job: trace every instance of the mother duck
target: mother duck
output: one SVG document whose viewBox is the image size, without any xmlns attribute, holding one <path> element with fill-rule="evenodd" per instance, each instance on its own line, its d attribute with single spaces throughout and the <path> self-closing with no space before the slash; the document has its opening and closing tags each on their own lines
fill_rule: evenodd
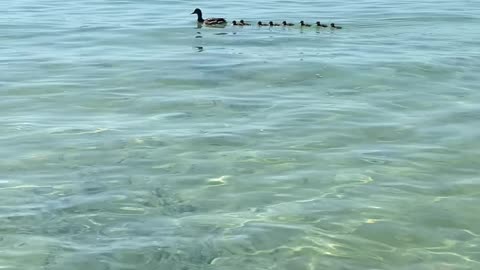
<svg viewBox="0 0 480 270">
<path fill-rule="evenodd" d="M 227 21 L 223 18 L 210 18 L 204 19 L 202 15 L 202 11 L 198 8 L 197 8 L 190 14 L 197 14 L 197 21 L 199 24 L 203 24 L 212 26 L 217 25 L 223 25 L 227 23 Z"/>
</svg>

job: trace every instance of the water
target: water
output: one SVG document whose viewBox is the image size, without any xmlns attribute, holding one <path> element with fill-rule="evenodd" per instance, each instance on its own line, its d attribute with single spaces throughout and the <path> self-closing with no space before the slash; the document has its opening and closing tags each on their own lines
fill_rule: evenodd
<svg viewBox="0 0 480 270">
<path fill-rule="evenodd" d="M 480 165 L 480 95 L 478 91 L 480 67 L 480 5 L 478 1 L 359 1 L 347 0 L 324 3 L 313 1 L 152 1 L 106 1 L 15 0 L 1 2 L 0 33 L 0 147 L 3 158 L 0 167 L 0 269 L 213 269 L 442 269 L 480 269 L 480 180 L 478 172 Z M 223 29 L 197 29 L 191 10 L 201 6 L 206 16 L 224 16 L 231 19 L 289 21 L 334 22 L 345 28 L 339 31 L 291 28 L 227 27 Z"/>
</svg>

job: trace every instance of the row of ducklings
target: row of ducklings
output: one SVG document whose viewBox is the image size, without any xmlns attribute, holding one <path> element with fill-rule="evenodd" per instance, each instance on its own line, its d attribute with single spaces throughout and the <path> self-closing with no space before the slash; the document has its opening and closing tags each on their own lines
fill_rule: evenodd
<svg viewBox="0 0 480 270">
<path fill-rule="evenodd" d="M 278 26 L 285 26 L 283 27 L 290 26 L 295 26 L 295 24 L 293 23 L 288 23 L 284 20 L 280 25 L 279 23 L 275 23 L 271 20 L 268 24 L 261 22 L 263 21 L 258 21 L 256 25 L 259 26 L 267 26 L 271 27 Z M 231 23 L 235 26 L 247 26 L 251 25 L 250 23 L 246 22 L 243 20 L 238 21 L 238 22 L 235 20 Z M 298 24 L 302 27 L 310 27 L 313 25 L 305 23 L 303 20 Z M 323 24 L 319 21 L 317 21 L 314 26 L 319 27 L 328 27 L 328 25 L 324 24 Z M 329 27 L 337 29 L 342 29 L 342 27 L 341 26 L 337 26 L 333 23 L 331 23 Z"/>
</svg>

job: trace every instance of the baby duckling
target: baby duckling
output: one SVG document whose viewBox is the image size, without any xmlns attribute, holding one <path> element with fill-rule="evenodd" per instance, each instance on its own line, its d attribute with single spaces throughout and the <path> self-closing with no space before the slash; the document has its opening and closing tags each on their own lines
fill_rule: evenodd
<svg viewBox="0 0 480 270">
<path fill-rule="evenodd" d="M 317 27 L 329 27 L 327 25 L 319 23 L 321 22 L 319 21 L 317 21 L 316 24 Z"/>
<path fill-rule="evenodd" d="M 303 20 L 301 22 L 300 20 L 300 25 L 303 27 L 311 27 L 311 24 L 305 24 Z"/>
<path fill-rule="evenodd" d="M 285 21 L 283 21 L 282 24 L 284 26 L 294 26 L 294 24 L 292 23 L 288 23 Z"/>
<path fill-rule="evenodd" d="M 248 26 L 252 24 L 248 23 L 246 23 L 243 19 L 241 20 L 240 21 L 240 25 Z"/>
<path fill-rule="evenodd" d="M 331 28 L 337 29 L 341 29 L 343 28 L 339 26 L 335 26 L 335 25 L 336 24 L 332 23 L 330 24 Z"/>
<path fill-rule="evenodd" d="M 276 26 L 280 26 L 280 24 L 274 23 L 272 22 L 274 21 L 270 21 L 269 24 L 270 27 Z"/>
<path fill-rule="evenodd" d="M 249 23 L 245 23 L 245 22 L 244 20 L 240 20 L 238 23 L 235 19 L 233 22 L 232 20 L 232 24 L 235 26 L 247 26 L 251 25 Z"/>
<path fill-rule="evenodd" d="M 260 21 L 258 21 L 257 25 L 260 26 L 270 26 L 268 24 L 264 24 Z"/>
</svg>

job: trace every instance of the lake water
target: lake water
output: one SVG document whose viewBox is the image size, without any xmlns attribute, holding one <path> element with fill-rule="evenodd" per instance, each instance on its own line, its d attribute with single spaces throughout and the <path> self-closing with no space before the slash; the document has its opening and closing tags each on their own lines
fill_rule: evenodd
<svg viewBox="0 0 480 270">
<path fill-rule="evenodd" d="M 480 269 L 480 91 L 480 2 L 476 0 L 444 1 L 381 0 L 303 1 L 210 1 L 96 0 L 74 1 L 44 0 L 13 0 L 0 3 L 0 154 L 0 269 L 43 270 L 77 269 L 260 270 L 366 269 L 427 270 Z M 334 22 L 343 30 L 255 27 L 196 28 L 195 16 L 190 14 L 198 6 L 206 17 L 217 16 L 251 21 Z"/>
</svg>

